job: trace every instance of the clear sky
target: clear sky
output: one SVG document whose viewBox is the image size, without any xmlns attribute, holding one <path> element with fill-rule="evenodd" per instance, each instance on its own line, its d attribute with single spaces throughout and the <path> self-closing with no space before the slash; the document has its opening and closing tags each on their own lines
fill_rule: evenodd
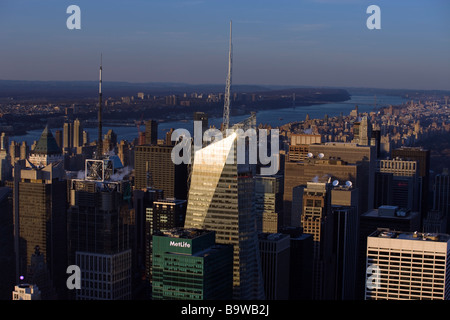
<svg viewBox="0 0 450 320">
<path fill-rule="evenodd" d="M 0 0 L 0 80 L 97 80 L 101 52 L 103 55 L 104 81 L 155 82 L 182 82 L 194 84 L 226 84 L 229 21 L 233 20 L 233 84 L 256 84 L 314 86 L 346 86 L 388 88 L 439 89 L 450 90 L 450 1 L 445 0 L 176 0 Z M 81 8 L 81 30 L 70 30 L 66 28 L 67 7 L 74 4 Z M 366 27 L 367 7 L 374 4 L 381 8 L 381 30 L 370 30 Z"/>
</svg>

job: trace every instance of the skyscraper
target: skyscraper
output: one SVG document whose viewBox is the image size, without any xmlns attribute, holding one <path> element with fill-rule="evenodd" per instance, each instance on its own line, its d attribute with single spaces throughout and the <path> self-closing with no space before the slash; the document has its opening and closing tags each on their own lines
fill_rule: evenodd
<svg viewBox="0 0 450 320">
<path fill-rule="evenodd" d="M 443 216 L 447 217 L 447 223 L 446 228 L 448 233 L 450 230 L 450 187 L 450 177 L 448 173 L 448 168 L 441 173 L 435 176 L 434 190 L 434 194 L 433 209 L 441 212 Z"/>
<path fill-rule="evenodd" d="M 329 219 L 333 227 L 333 233 L 331 243 L 325 245 L 332 247 L 333 261 L 335 265 L 334 269 L 333 280 L 334 286 L 332 296 L 334 300 L 354 300 L 356 296 L 355 286 L 356 280 L 359 224 L 358 213 L 358 204 L 359 200 L 358 193 L 358 189 L 351 186 L 341 185 L 335 185 L 331 191 L 331 210 Z"/>
<path fill-rule="evenodd" d="M 85 179 L 71 179 L 69 184 L 68 235 L 69 259 L 69 265 L 75 264 L 81 268 L 81 289 L 76 291 L 76 299 L 126 300 L 131 298 L 131 279 L 132 255 L 130 246 L 131 190 L 130 181 L 121 176 L 120 171 L 114 167 L 114 159 L 106 158 L 86 161 Z"/>
<path fill-rule="evenodd" d="M 135 189 L 147 189 L 147 187 L 152 187 L 158 189 L 162 189 L 164 192 L 164 196 L 168 198 L 174 198 L 186 200 L 187 194 L 187 165 L 182 163 L 182 164 L 175 165 L 171 159 L 172 146 L 143 145 L 135 147 Z"/>
<path fill-rule="evenodd" d="M 366 291 L 365 296 L 366 300 L 448 300 L 450 283 L 449 274 L 449 246 L 450 236 L 446 234 L 427 234 L 416 232 L 409 232 L 395 231 L 391 229 L 377 229 L 367 239 L 367 258 Z"/>
<path fill-rule="evenodd" d="M 276 233 L 259 233 L 259 246 L 261 257 L 261 265 L 263 276 L 265 295 L 265 299 L 270 300 L 287 300 L 289 296 L 289 282 L 290 260 L 290 236 L 286 234 Z"/>
<path fill-rule="evenodd" d="M 74 148 L 83 146 L 83 129 L 81 123 L 79 119 L 75 119 L 73 123 L 73 146 Z"/>
<path fill-rule="evenodd" d="M 258 232 L 271 233 L 277 233 L 281 222 L 281 217 L 283 202 L 283 176 L 279 175 L 268 176 L 258 175 L 255 178 L 255 205 L 257 220 Z"/>
<path fill-rule="evenodd" d="M 300 212 L 292 211 L 292 207 L 299 209 L 301 208 L 294 203 L 299 200 L 294 198 L 294 189 L 300 185 L 305 185 L 309 182 L 322 182 L 330 180 L 351 181 L 354 186 L 360 189 L 366 189 L 369 187 L 362 185 L 366 182 L 367 172 L 363 171 L 361 164 L 352 164 L 342 160 L 334 159 L 328 159 L 317 157 L 311 157 L 303 161 L 295 162 L 285 162 L 284 187 L 284 196 L 283 194 L 284 206 L 283 210 L 284 217 L 283 221 L 285 226 L 299 226 L 300 221 L 296 221 L 300 215 Z M 364 206 L 363 202 L 368 200 L 366 194 L 359 194 L 359 207 Z"/>
<path fill-rule="evenodd" d="M 215 232 L 206 230 L 177 228 L 155 234 L 153 238 L 154 247 L 153 256 L 153 290 L 152 299 L 157 300 L 163 299 L 170 300 L 228 300 L 232 298 L 233 288 L 232 284 L 233 278 L 232 268 L 233 260 L 233 249 L 231 245 L 218 245 L 215 241 Z"/>
<path fill-rule="evenodd" d="M 154 120 L 149 120 L 145 122 L 145 144 L 148 145 L 157 145 L 158 135 L 158 123 Z"/>
<path fill-rule="evenodd" d="M 331 247 L 332 233 L 333 229 L 329 218 L 331 210 L 331 186 L 327 183 L 308 182 L 307 186 L 304 190 L 303 199 L 303 211 L 301 217 L 301 223 L 304 232 L 313 235 L 313 270 L 312 299 L 317 300 L 330 299 L 332 294 L 333 287 L 331 270 L 335 268 L 331 265 L 332 259 Z"/>
<path fill-rule="evenodd" d="M 430 189 L 430 150 L 420 147 L 403 147 L 392 150 L 392 158 L 400 158 L 404 160 L 413 161 L 417 161 L 419 179 L 421 180 L 420 184 L 421 188 L 420 192 L 419 192 L 421 200 L 420 199 L 421 206 L 420 210 L 421 210 L 422 217 L 426 217 L 428 211 L 429 205 L 429 196 L 428 196 Z"/>
<path fill-rule="evenodd" d="M 25 276 L 30 265 L 32 256 L 35 252 L 36 245 L 38 246 L 50 273 L 51 278 L 59 296 L 64 297 L 66 287 L 65 283 L 66 279 L 65 271 L 67 267 L 66 228 L 66 204 L 67 184 L 62 162 L 55 162 L 39 168 L 27 168 L 21 169 L 17 164 L 14 173 L 14 216 L 15 230 L 17 281 L 20 275 Z"/>
<path fill-rule="evenodd" d="M 73 146 L 73 124 L 70 122 L 64 122 L 63 127 L 63 152 L 65 153 L 70 152 Z"/>
<path fill-rule="evenodd" d="M 391 196 L 384 196 L 381 198 L 390 198 L 390 203 L 384 203 L 381 205 L 392 205 L 410 209 L 414 211 L 421 211 L 421 199 L 420 195 L 421 185 L 421 180 L 418 175 L 418 168 L 417 161 L 409 161 L 396 158 L 395 159 L 383 160 L 377 160 L 377 172 L 384 174 L 388 173 L 392 173 L 392 185 L 384 192 L 392 192 Z"/>
<path fill-rule="evenodd" d="M 58 145 L 50 129 L 46 126 L 41 135 L 39 140 L 34 148 L 30 153 L 28 160 L 30 165 L 39 167 L 46 166 L 51 163 L 55 163 L 59 162 L 64 161 L 64 157 L 61 149 Z"/>
<path fill-rule="evenodd" d="M 169 199 L 154 199 L 152 205 L 147 207 L 145 214 L 145 222 L 146 254 L 145 261 L 147 278 L 152 282 L 152 273 L 151 271 L 152 261 L 153 235 L 159 232 L 163 232 L 175 228 L 180 228 L 184 226 L 187 200 Z"/>
<path fill-rule="evenodd" d="M 238 165 L 236 160 L 235 143 L 237 139 L 237 134 L 233 133 L 223 139 L 215 142 L 195 152 L 188 199 L 185 228 L 195 228 L 216 231 L 216 242 L 222 244 L 232 244 L 234 248 L 233 279 L 233 297 L 237 299 L 260 299 L 264 298 L 256 224 L 256 218 L 254 210 L 254 181 L 247 165 Z"/>
</svg>

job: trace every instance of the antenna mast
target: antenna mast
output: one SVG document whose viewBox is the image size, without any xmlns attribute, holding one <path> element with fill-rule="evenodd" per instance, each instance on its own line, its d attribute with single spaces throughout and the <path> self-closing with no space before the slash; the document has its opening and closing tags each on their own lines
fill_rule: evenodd
<svg viewBox="0 0 450 320">
<path fill-rule="evenodd" d="M 229 126 L 230 101 L 231 84 L 232 80 L 232 22 L 230 19 L 230 33 L 229 46 L 228 73 L 226 81 L 226 86 L 224 100 L 223 122 L 223 132 L 225 133 Z"/>
<path fill-rule="evenodd" d="M 99 75 L 99 98 L 98 119 L 98 132 L 97 153 L 97 158 L 100 159 L 102 158 L 103 150 L 102 146 L 103 142 L 102 141 L 102 53 L 101 55 L 101 59 Z"/>
</svg>

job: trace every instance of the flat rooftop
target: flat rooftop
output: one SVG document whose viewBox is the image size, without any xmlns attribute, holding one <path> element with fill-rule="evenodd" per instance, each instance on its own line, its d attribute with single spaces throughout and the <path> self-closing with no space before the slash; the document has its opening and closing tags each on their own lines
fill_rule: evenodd
<svg viewBox="0 0 450 320">
<path fill-rule="evenodd" d="M 183 228 L 174 228 L 168 230 L 156 233 L 155 236 L 165 236 L 174 238 L 193 239 L 208 233 L 214 232 L 215 231 L 208 230 L 191 228 L 187 229 Z"/>
<path fill-rule="evenodd" d="M 380 228 L 376 230 L 376 231 L 369 235 L 369 237 L 385 238 L 396 239 L 411 240 L 422 241 L 443 242 L 447 242 L 450 238 L 450 234 L 436 233 L 422 233 L 417 231 L 413 232 L 409 232 L 397 231 L 389 229 Z"/>
</svg>

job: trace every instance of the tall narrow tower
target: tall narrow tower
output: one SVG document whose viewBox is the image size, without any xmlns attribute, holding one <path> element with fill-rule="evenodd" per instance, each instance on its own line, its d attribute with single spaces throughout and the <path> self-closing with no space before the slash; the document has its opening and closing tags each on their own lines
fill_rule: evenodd
<svg viewBox="0 0 450 320">
<path fill-rule="evenodd" d="M 223 122 L 223 132 L 225 133 L 229 126 L 230 101 L 231 84 L 232 80 L 232 21 L 230 21 L 230 30 L 229 51 L 228 72 L 226 83 L 226 86 L 224 100 Z"/>
<path fill-rule="evenodd" d="M 102 143 L 102 54 L 101 57 L 101 61 L 99 75 L 99 98 L 98 119 L 98 132 L 97 151 L 97 158 L 99 159 L 101 158 L 103 153 Z"/>
</svg>

